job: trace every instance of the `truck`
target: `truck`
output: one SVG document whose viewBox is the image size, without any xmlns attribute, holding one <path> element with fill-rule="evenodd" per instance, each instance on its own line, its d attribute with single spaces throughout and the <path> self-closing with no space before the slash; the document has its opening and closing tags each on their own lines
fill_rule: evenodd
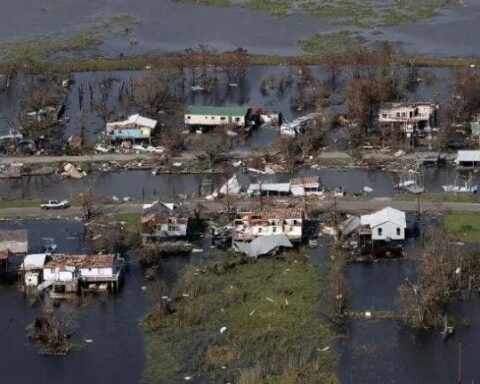
<svg viewBox="0 0 480 384">
<path fill-rule="evenodd" d="M 55 200 L 49 200 L 46 202 L 41 204 L 40 207 L 45 210 L 52 209 L 65 209 L 69 207 L 69 201 L 65 200 L 61 201 Z"/>
</svg>

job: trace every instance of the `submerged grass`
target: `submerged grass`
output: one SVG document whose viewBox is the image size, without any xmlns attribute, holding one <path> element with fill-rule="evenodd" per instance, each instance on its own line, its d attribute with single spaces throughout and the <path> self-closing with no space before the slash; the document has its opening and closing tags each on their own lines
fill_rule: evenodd
<svg viewBox="0 0 480 384">
<path fill-rule="evenodd" d="M 234 261 L 232 256 L 221 262 L 209 261 L 200 265 L 186 267 L 176 286 L 173 313 L 161 315 L 155 310 L 147 317 L 144 324 L 147 330 L 146 343 L 146 382 L 180 383 L 186 375 L 196 380 L 202 377 L 209 382 L 264 383 L 337 383 L 332 343 L 335 335 L 333 329 L 318 313 L 323 309 L 325 278 L 321 271 L 301 253 L 292 252 L 281 258 L 265 258 L 255 262 Z M 227 329 L 220 333 L 223 326 Z"/>
<path fill-rule="evenodd" d="M 480 242 L 480 214 L 471 212 L 456 212 L 448 214 L 445 218 L 444 225 L 448 237 L 452 240 L 470 242 Z"/>
<path fill-rule="evenodd" d="M 356 33 L 348 31 L 343 31 L 341 32 L 325 33 L 313 35 L 301 41 L 301 48 L 306 52 L 310 54 L 322 54 L 334 52 L 337 53 L 346 52 L 355 47 L 359 47 L 365 44 L 366 40 Z"/>
<path fill-rule="evenodd" d="M 370 0 L 248 0 L 244 1 L 216 0 L 177 0 L 175 1 L 221 6 L 241 6 L 263 11 L 275 15 L 285 16 L 296 11 L 301 11 L 314 16 L 324 18 L 334 18 L 334 22 L 341 25 L 360 28 L 368 28 L 397 25 L 421 20 L 433 17 L 441 10 L 460 5 L 460 0 L 394 0 L 390 1 Z"/>
</svg>

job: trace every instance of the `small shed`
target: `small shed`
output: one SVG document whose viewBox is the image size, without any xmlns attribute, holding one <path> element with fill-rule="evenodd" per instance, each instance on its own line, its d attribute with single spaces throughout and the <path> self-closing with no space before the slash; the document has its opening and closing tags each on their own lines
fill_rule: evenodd
<svg viewBox="0 0 480 384">
<path fill-rule="evenodd" d="M 468 167 L 466 168 L 476 167 L 480 166 L 480 150 L 458 150 L 456 158 L 454 162 L 456 166 L 463 167 Z"/>
</svg>

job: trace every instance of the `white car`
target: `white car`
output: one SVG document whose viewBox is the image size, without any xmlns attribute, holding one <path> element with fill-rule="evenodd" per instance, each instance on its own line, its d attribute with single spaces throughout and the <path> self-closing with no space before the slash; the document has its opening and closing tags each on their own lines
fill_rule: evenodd
<svg viewBox="0 0 480 384">
<path fill-rule="evenodd" d="M 69 207 L 70 206 L 69 201 L 65 200 L 61 201 L 55 200 L 49 200 L 49 201 L 40 205 L 41 208 L 46 210 L 51 209 L 65 209 Z"/>
</svg>

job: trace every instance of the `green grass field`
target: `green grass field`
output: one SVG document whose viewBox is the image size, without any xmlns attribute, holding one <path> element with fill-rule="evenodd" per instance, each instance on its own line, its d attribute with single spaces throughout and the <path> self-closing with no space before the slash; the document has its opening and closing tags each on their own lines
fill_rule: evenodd
<svg viewBox="0 0 480 384">
<path fill-rule="evenodd" d="M 146 319 L 146 382 L 179 383 L 186 376 L 191 376 L 195 382 L 200 376 L 213 383 L 230 382 L 247 384 L 272 383 L 339 383 L 335 371 L 335 360 L 332 345 L 335 333 L 321 316 L 324 287 L 322 272 L 301 253 L 292 253 L 281 260 L 271 257 L 254 262 L 233 265 L 230 260 L 226 262 L 209 262 L 189 267 L 183 272 L 175 289 L 175 310 L 173 314 L 161 315 L 154 309 Z M 219 332 L 222 327 L 228 328 L 224 333 Z"/>
<path fill-rule="evenodd" d="M 444 224 L 446 232 L 450 239 L 457 241 L 474 242 L 480 241 L 480 214 L 471 212 L 457 212 L 448 214 L 445 218 Z"/>
</svg>

